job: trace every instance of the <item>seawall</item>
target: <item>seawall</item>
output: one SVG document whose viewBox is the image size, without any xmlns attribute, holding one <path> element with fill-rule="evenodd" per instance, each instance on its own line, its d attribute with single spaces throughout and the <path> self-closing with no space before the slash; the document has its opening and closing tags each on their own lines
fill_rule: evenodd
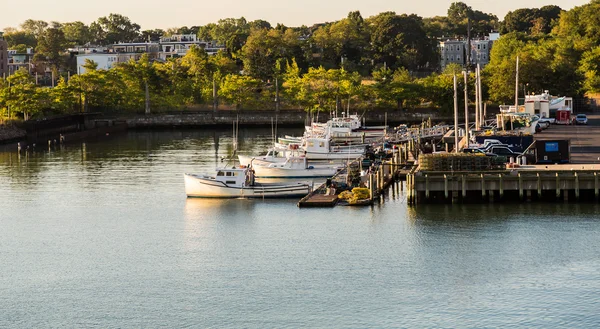
<svg viewBox="0 0 600 329">
<path fill-rule="evenodd" d="M 126 122 L 129 128 L 189 127 L 202 126 L 229 126 L 239 118 L 240 125 L 269 125 L 276 122 L 279 126 L 290 125 L 303 125 L 311 120 L 309 115 L 306 111 L 286 110 L 278 112 L 272 111 L 221 111 L 216 112 L 210 111 L 176 112 L 133 116 L 120 119 Z M 440 115 L 437 113 L 427 113 L 396 111 L 392 112 L 373 111 L 364 113 L 365 121 L 367 125 L 383 125 L 387 119 L 388 124 L 395 123 L 419 123 L 430 118 L 436 121 L 451 121 L 453 117 Z M 330 118 L 329 114 L 320 112 L 317 116 L 316 112 L 312 114 L 315 121 L 324 122 Z"/>
</svg>

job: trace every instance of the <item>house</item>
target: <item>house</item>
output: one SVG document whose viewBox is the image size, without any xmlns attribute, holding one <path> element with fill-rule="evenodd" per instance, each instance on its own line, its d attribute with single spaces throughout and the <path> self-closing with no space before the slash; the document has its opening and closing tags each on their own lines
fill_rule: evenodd
<svg viewBox="0 0 600 329">
<path fill-rule="evenodd" d="M 465 39 L 458 39 L 442 41 L 439 44 L 440 56 L 440 64 L 442 71 L 448 64 L 453 63 L 463 66 L 469 63 L 469 66 L 476 66 L 478 63 L 482 68 L 489 63 L 490 59 L 491 49 L 494 42 L 500 37 L 499 33 L 490 33 L 488 36 L 481 39 L 470 39 L 470 51 L 469 48 L 469 41 Z M 469 53 L 470 57 L 467 56 Z"/>
<path fill-rule="evenodd" d="M 30 74 L 35 66 L 33 63 L 33 59 L 34 53 L 33 48 L 27 48 L 24 53 L 20 53 L 14 49 L 8 49 L 8 66 L 7 75 L 12 75 L 19 70 L 23 68 L 27 70 Z"/>
<path fill-rule="evenodd" d="M 465 53 L 467 45 L 466 40 L 449 40 L 440 42 L 439 46 L 441 57 L 440 63 L 443 70 L 447 65 L 453 63 L 458 64 L 464 66 L 466 61 L 465 58 Z"/>
</svg>

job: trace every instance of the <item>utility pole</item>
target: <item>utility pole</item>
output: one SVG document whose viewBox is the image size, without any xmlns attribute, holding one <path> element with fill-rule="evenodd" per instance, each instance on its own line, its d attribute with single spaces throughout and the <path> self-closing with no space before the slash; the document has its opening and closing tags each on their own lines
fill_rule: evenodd
<svg viewBox="0 0 600 329">
<path fill-rule="evenodd" d="M 275 80 L 276 93 L 275 100 L 275 106 L 276 112 L 279 112 L 280 108 L 279 91 L 278 78 L 276 75 Z"/>
<path fill-rule="evenodd" d="M 478 78 L 478 74 L 479 74 L 477 70 L 475 70 L 475 129 L 478 130 L 480 129 L 480 125 L 479 118 L 480 117 L 479 113 L 480 111 L 478 99 L 480 91 L 478 87 L 478 82 L 477 84 Z"/>
<path fill-rule="evenodd" d="M 517 55 L 516 60 L 516 75 L 515 80 L 516 78 L 515 87 L 515 111 L 518 112 L 518 92 L 519 74 L 519 58 Z"/>
</svg>

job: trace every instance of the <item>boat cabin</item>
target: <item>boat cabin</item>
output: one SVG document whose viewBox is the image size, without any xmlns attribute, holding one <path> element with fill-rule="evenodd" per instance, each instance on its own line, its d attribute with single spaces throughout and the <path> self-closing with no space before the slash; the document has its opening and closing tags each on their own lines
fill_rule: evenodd
<svg viewBox="0 0 600 329">
<path fill-rule="evenodd" d="M 239 187 L 244 186 L 249 186 L 254 184 L 254 179 L 253 170 L 243 167 L 241 168 L 226 168 L 218 169 L 215 177 L 213 178 L 217 181 L 219 181 L 231 186 L 235 186 Z"/>
</svg>

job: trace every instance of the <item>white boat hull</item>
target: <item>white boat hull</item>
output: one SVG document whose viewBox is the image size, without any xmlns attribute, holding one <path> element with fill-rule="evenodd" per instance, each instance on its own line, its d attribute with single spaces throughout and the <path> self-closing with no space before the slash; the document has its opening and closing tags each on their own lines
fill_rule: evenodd
<svg viewBox="0 0 600 329">
<path fill-rule="evenodd" d="M 310 186 L 304 183 L 286 184 L 266 184 L 256 183 L 251 186 L 245 186 L 241 187 L 231 186 L 223 182 L 218 181 L 202 176 L 190 174 L 184 174 L 185 188 L 187 197 L 210 198 L 281 198 L 305 196 L 310 192 Z"/>
<path fill-rule="evenodd" d="M 255 172 L 255 177 L 270 178 L 302 178 L 325 177 L 331 177 L 337 173 L 338 169 L 337 167 L 320 167 L 310 166 L 306 169 L 294 169 L 277 167 L 277 164 L 271 164 L 266 166 L 260 165 L 254 165 L 253 168 Z"/>
</svg>

